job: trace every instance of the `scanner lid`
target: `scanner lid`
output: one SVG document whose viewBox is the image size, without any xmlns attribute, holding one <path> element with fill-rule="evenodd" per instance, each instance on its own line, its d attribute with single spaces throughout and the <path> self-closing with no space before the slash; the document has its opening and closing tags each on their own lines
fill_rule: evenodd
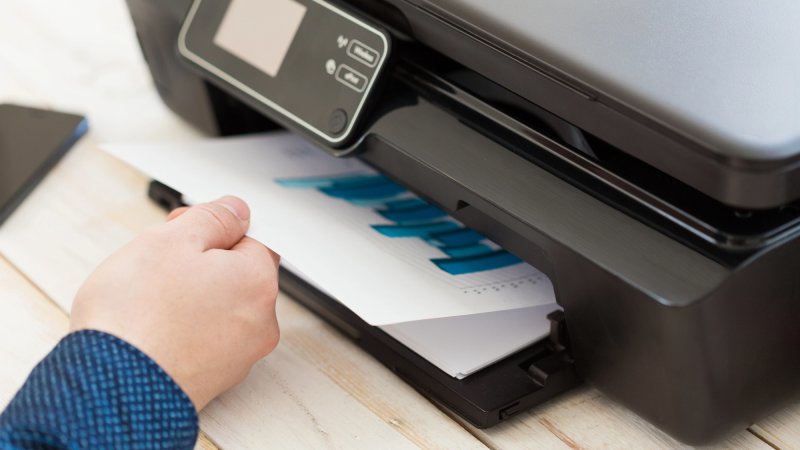
<svg viewBox="0 0 800 450">
<path fill-rule="evenodd" d="M 505 53 L 586 94 L 588 100 L 598 102 L 681 142 L 681 152 L 631 139 L 629 146 L 618 147 L 728 204 L 754 208 L 771 207 L 800 197 L 800 177 L 795 171 L 800 154 L 800 51 L 800 3 L 787 0 L 752 3 L 744 0 L 720 0 L 701 3 L 684 1 L 639 3 L 617 0 L 590 2 L 571 0 L 533 2 L 525 0 L 408 0 Z M 774 174 L 777 181 L 767 189 L 756 179 L 741 175 L 755 172 Z M 558 114 L 581 127 L 583 118 L 570 116 L 572 110 L 566 108 Z M 706 160 L 716 173 L 691 168 L 700 158 Z M 603 139 L 603 132 L 592 131 Z M 619 135 L 620 129 L 607 131 Z"/>
</svg>

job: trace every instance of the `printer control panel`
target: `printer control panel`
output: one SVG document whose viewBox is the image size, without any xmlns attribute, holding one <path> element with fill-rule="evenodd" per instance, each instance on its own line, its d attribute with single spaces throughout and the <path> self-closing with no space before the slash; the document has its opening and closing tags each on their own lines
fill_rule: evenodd
<svg viewBox="0 0 800 450">
<path fill-rule="evenodd" d="M 389 35 L 374 25 L 324 0 L 195 0 L 183 24 L 178 43 L 179 53 L 197 69 L 247 96 L 276 121 L 302 128 L 332 146 L 343 145 L 348 141 L 362 115 L 386 63 L 389 50 Z"/>
</svg>

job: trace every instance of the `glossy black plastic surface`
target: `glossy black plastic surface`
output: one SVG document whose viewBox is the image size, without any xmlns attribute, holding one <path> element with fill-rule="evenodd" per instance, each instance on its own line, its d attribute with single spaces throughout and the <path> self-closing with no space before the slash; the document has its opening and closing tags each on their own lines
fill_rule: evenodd
<svg viewBox="0 0 800 450">
<path fill-rule="evenodd" d="M 339 145 L 348 140 L 365 110 L 382 73 L 390 51 L 389 36 L 368 21 L 323 0 L 293 0 L 304 12 L 279 69 L 271 74 L 218 44 L 217 38 L 223 19 L 233 7 L 232 2 L 195 0 L 192 4 L 178 38 L 178 51 L 195 69 L 225 86 L 257 101 L 252 105 L 278 122 L 286 122 L 331 145 Z M 264 53 L 276 42 L 263 42 Z M 244 23 L 227 25 L 243 27 L 250 26 Z"/>
</svg>

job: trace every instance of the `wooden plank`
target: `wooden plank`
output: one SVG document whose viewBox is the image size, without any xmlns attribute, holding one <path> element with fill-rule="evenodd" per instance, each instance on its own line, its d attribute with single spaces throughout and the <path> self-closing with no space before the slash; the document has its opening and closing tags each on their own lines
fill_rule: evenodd
<svg viewBox="0 0 800 450">
<path fill-rule="evenodd" d="M 201 431 L 199 435 L 197 443 L 194 450 L 218 450 L 217 445 L 212 441 L 210 439 L 205 433 Z"/>
<path fill-rule="evenodd" d="M 414 448 L 413 443 L 395 429 L 392 423 L 380 420 L 355 396 L 344 390 L 332 387 L 329 379 L 312 363 L 289 351 L 285 347 L 257 364 L 247 381 L 212 403 L 202 416 L 202 427 L 224 448 L 263 448 L 267 446 L 306 448 L 346 447 L 351 448 Z M 445 446 L 444 440 L 432 441 L 426 439 L 421 442 L 422 446 Z M 445 430 L 440 430 L 441 435 L 449 435 Z"/>
<path fill-rule="evenodd" d="M 66 2 L 47 1 L 3 0 L 0 7 L 0 102 L 18 102 L 85 114 L 89 119 L 93 137 L 99 141 L 182 140 L 196 138 L 198 133 L 176 116 L 160 101 L 140 51 L 125 3 L 120 0 L 78 0 Z"/>
<path fill-rule="evenodd" d="M 7 255 L 23 273 L 46 278 L 46 283 L 37 278 L 38 286 L 68 312 L 74 296 L 86 276 L 114 249 L 119 247 L 148 225 L 163 221 L 164 212 L 143 198 L 147 187 L 147 179 L 96 149 L 93 138 L 87 137 L 56 167 L 0 229 L 0 251 Z M 50 252 L 45 245 L 55 245 Z"/>
<path fill-rule="evenodd" d="M 46 298 L 4 259 L 0 257 L 0 362 L 0 411 L 2 411 L 23 383 L 32 369 L 55 345 L 68 331 L 68 317 Z"/>
<path fill-rule="evenodd" d="M 800 404 L 795 404 L 778 412 L 763 420 L 751 427 L 752 431 L 763 439 L 771 443 L 780 448 L 789 449 L 796 449 L 800 448 Z"/>
<path fill-rule="evenodd" d="M 531 444 L 530 436 L 546 430 L 558 439 L 563 447 L 594 449 L 592 448 L 671 449 L 693 448 L 673 439 L 626 408 L 609 399 L 595 389 L 585 386 L 574 390 L 492 429 L 486 430 L 473 430 L 474 434 L 490 446 L 496 448 L 533 449 L 542 447 Z M 751 433 L 744 430 L 728 439 L 706 448 L 713 449 L 741 448 L 756 449 L 770 449 L 769 445 Z"/>
</svg>

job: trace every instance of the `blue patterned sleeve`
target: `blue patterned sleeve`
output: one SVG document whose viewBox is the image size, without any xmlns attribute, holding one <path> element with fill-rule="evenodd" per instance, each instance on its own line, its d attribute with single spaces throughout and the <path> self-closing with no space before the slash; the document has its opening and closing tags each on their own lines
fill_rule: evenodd
<svg viewBox="0 0 800 450">
<path fill-rule="evenodd" d="M 192 449 L 198 433 L 198 420 L 196 411 L 190 400 L 177 384 L 151 359 L 133 346 L 111 335 L 96 331 L 79 331 L 66 336 L 47 357 L 38 364 L 18 393 L 0 417 L 0 448 L 19 449 Z"/>
</svg>

